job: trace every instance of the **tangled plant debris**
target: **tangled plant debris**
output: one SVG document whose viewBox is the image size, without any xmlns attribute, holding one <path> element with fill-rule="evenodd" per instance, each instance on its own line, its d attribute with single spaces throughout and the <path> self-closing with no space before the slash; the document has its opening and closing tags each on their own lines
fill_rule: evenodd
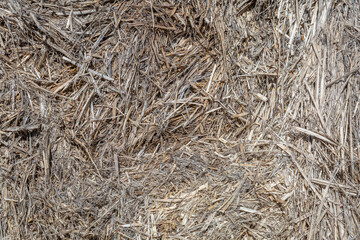
<svg viewBox="0 0 360 240">
<path fill-rule="evenodd" d="M 35 1 L 9 0 L 0 3 L 0 239 L 355 239 L 359 238 L 359 123 L 359 81 L 360 1 L 262 0 L 202 1 L 148 0 L 115 1 L 101 0 L 79 1 Z"/>
</svg>

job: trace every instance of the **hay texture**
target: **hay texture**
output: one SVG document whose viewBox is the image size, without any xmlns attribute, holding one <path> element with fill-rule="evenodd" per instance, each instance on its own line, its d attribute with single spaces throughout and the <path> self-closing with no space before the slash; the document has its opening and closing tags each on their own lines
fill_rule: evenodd
<svg viewBox="0 0 360 240">
<path fill-rule="evenodd" d="M 359 97 L 360 37 L 360 2 L 356 0 L 177 0 L 144 0 L 120 1 L 98 0 L 79 1 L 59 0 L 7 0 L 0 3 L 0 239 L 360 239 L 359 175 L 360 139 Z"/>
</svg>

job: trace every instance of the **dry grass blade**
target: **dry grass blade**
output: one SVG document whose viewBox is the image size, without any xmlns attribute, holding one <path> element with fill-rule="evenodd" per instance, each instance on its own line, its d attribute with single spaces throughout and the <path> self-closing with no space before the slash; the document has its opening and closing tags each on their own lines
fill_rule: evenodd
<svg viewBox="0 0 360 240">
<path fill-rule="evenodd" d="M 311 136 L 319 139 L 327 143 L 334 145 L 339 145 L 329 137 L 324 134 L 314 132 L 314 131 L 309 130 L 299 127 L 294 127 L 294 129 L 300 132 L 309 136 Z"/>
</svg>

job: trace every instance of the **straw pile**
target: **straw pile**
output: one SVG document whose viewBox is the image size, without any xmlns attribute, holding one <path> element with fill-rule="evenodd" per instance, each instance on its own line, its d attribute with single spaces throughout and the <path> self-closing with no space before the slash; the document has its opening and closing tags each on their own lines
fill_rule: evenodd
<svg viewBox="0 0 360 240">
<path fill-rule="evenodd" d="M 95 0 L 83 1 L 35 1 L 7 0 L 0 3 L 0 239 L 356 239 L 360 239 L 359 170 L 360 138 L 359 103 L 360 17 L 359 1 L 260 0 L 122 1 Z"/>
</svg>

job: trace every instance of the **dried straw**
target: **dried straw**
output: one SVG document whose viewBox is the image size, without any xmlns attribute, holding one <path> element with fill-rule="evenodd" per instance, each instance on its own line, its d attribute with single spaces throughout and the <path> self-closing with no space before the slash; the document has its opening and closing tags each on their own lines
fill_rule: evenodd
<svg viewBox="0 0 360 240">
<path fill-rule="evenodd" d="M 359 187 L 360 128 L 359 107 L 360 84 L 359 79 L 360 1 L 265 0 L 199 1 L 152 0 L 112 1 L 33 1 L 7 0 L 0 3 L 0 239 L 356 239 L 360 238 Z"/>
</svg>

